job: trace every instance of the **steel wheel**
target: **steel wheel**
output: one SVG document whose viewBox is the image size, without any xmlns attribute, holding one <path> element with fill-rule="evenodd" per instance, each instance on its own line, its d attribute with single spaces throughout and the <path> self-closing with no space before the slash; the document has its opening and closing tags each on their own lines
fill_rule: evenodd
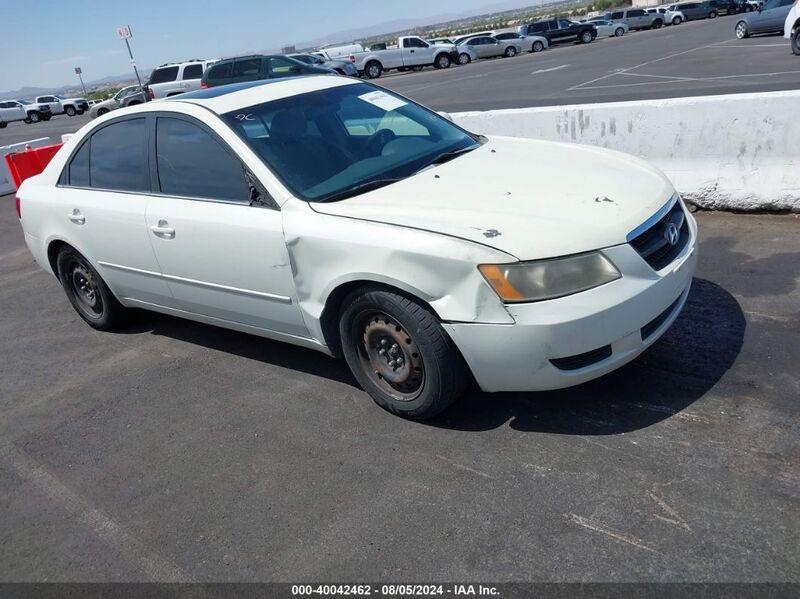
<svg viewBox="0 0 800 599">
<path fill-rule="evenodd" d="M 419 348 L 408 332 L 393 318 L 382 312 L 370 312 L 362 320 L 359 326 L 363 333 L 359 354 L 361 365 L 365 373 L 385 392 L 398 401 L 411 401 L 418 397 L 424 385 L 425 371 Z"/>
<path fill-rule="evenodd" d="M 76 306 L 87 318 L 97 319 L 103 316 L 104 306 L 98 285 L 90 268 L 79 259 L 72 259 L 67 268 L 69 286 L 73 295 L 77 301 Z"/>
</svg>

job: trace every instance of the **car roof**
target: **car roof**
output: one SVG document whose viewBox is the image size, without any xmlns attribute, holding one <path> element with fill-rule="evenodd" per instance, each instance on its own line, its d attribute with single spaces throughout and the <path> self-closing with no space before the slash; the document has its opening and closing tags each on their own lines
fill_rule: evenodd
<svg viewBox="0 0 800 599">
<path fill-rule="evenodd" d="M 242 108 L 305 93 L 364 82 L 359 80 L 337 75 L 310 74 L 284 78 L 236 83 L 208 88 L 182 94 L 165 99 L 157 102 L 186 102 L 201 105 L 218 114 L 222 114 Z"/>
</svg>

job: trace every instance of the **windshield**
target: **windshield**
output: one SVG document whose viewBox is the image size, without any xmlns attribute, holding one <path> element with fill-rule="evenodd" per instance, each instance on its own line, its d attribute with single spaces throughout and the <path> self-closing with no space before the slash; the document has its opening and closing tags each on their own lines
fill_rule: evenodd
<svg viewBox="0 0 800 599">
<path fill-rule="evenodd" d="M 18 99 L 17 102 L 24 105 L 30 105 L 32 102 L 30 100 L 22 99 Z"/>
<path fill-rule="evenodd" d="M 439 115 L 389 92 L 364 83 L 339 86 L 273 101 L 227 113 L 222 117 L 283 181 L 295 195 L 308 201 L 321 202 L 345 198 L 410 176 L 429 165 L 455 158 L 460 150 L 467 151 L 480 145 L 478 140 Z"/>
</svg>

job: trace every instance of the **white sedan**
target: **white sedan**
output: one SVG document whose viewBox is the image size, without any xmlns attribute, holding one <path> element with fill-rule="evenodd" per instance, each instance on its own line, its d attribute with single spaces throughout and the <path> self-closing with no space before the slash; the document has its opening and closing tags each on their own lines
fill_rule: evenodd
<svg viewBox="0 0 800 599">
<path fill-rule="evenodd" d="M 622 21 L 596 20 L 590 22 L 597 28 L 598 37 L 621 37 L 629 31 L 629 27 L 628 24 Z"/>
<path fill-rule="evenodd" d="M 392 92 L 353 79 L 321 75 L 221 86 L 109 113 L 86 125 L 65 144 L 41 175 L 26 180 L 18 190 L 17 207 L 27 245 L 39 265 L 58 279 L 77 313 L 92 327 L 109 332 L 123 326 L 131 308 L 143 308 L 292 343 L 345 358 L 359 383 L 385 409 L 408 418 L 429 418 L 450 405 L 474 378 L 485 391 L 532 391 L 572 386 L 608 373 L 635 358 L 665 332 L 685 304 L 697 258 L 695 222 L 665 176 L 638 158 L 598 148 L 510 138 L 488 138 L 467 132 L 444 117 Z"/>
</svg>

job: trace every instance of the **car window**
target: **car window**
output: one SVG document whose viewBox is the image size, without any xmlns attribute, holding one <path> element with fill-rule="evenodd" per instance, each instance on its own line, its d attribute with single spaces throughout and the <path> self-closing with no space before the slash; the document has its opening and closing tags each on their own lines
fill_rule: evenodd
<svg viewBox="0 0 800 599">
<path fill-rule="evenodd" d="M 403 47 L 408 48 L 424 48 L 428 47 L 426 43 L 422 40 L 417 38 L 406 38 L 404 40 Z"/>
<path fill-rule="evenodd" d="M 206 79 L 212 80 L 217 79 L 225 79 L 231 77 L 233 62 L 225 62 L 223 63 L 219 63 L 210 68 Z"/>
<path fill-rule="evenodd" d="M 292 55 L 291 58 L 302 62 L 307 64 L 311 64 L 315 62 L 315 58 L 309 55 Z"/>
<path fill-rule="evenodd" d="M 156 125 L 156 147 L 158 178 L 161 192 L 169 195 L 245 202 L 249 201 L 248 189 L 241 162 L 216 139 L 202 128 L 185 120 L 166 117 L 158 117 Z"/>
<path fill-rule="evenodd" d="M 628 11 L 628 16 L 631 17 L 637 17 L 644 16 L 645 12 L 643 10 L 639 9 L 634 9 L 636 10 L 632 10 Z"/>
<path fill-rule="evenodd" d="M 90 181 L 92 187 L 104 189 L 126 191 L 149 191 L 149 177 L 147 155 L 145 119 L 141 118 L 116 122 L 102 128 L 93 134 L 91 138 L 89 159 Z"/>
<path fill-rule="evenodd" d="M 185 80 L 190 80 L 199 79 L 202 77 L 203 69 L 203 64 L 191 64 L 184 67 L 182 79 Z"/>
<path fill-rule="evenodd" d="M 330 201 L 344 197 L 362 185 L 411 176 L 446 152 L 477 147 L 478 142 L 462 130 L 436 114 L 389 92 L 364 83 L 358 83 L 320 90 L 244 108 L 225 114 L 223 118 L 282 180 L 294 194 L 309 201 Z M 260 122 L 262 127 L 251 127 L 254 122 Z"/>
<path fill-rule="evenodd" d="M 540 32 L 545 31 L 546 27 L 546 23 L 536 23 L 530 26 L 529 27 L 529 32 Z"/>
<path fill-rule="evenodd" d="M 242 76 L 251 76 L 260 74 L 261 62 L 260 56 L 255 58 L 239 59 L 234 62 L 233 73 L 233 77 Z"/>
<path fill-rule="evenodd" d="M 610 18 L 614 20 L 622 19 L 624 15 L 624 13 L 620 11 L 618 12 L 614 12 L 612 13 Z"/>
<path fill-rule="evenodd" d="M 282 57 L 270 57 L 268 64 L 270 77 L 284 77 L 294 75 L 302 71 L 302 65 L 293 60 Z"/>
<path fill-rule="evenodd" d="M 174 81 L 177 79 L 179 67 L 177 65 L 169 67 L 155 69 L 150 77 L 149 84 L 155 84 Z"/>
<path fill-rule="evenodd" d="M 67 182 L 69 186 L 90 187 L 89 161 L 90 144 L 88 139 L 82 145 L 78 151 L 74 155 L 68 166 Z"/>
<path fill-rule="evenodd" d="M 559 28 L 568 28 L 572 26 L 572 23 L 568 20 L 559 20 L 558 22 Z"/>
</svg>

